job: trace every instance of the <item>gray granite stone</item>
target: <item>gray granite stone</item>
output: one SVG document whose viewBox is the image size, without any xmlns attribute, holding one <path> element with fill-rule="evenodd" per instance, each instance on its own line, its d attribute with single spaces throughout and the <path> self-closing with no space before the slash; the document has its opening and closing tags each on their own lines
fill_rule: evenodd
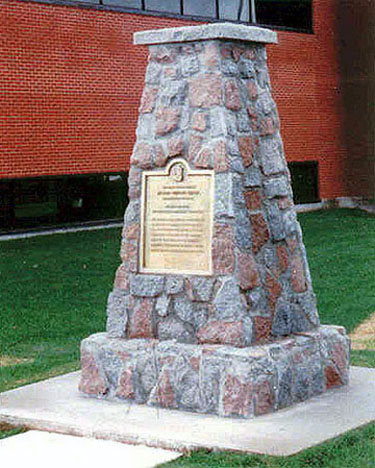
<svg viewBox="0 0 375 468">
<path fill-rule="evenodd" d="M 183 355 L 179 355 L 176 360 L 174 366 L 174 381 L 176 389 L 176 393 L 179 398 L 179 407 L 183 409 L 196 411 L 200 409 L 201 405 L 200 401 L 199 380 L 198 373 L 193 370 L 187 358 Z"/>
<path fill-rule="evenodd" d="M 139 274 L 135 275 L 131 282 L 130 289 L 132 295 L 137 296 L 150 297 L 154 297 L 158 295 L 163 291 L 164 283 L 164 277 L 155 275 L 143 275 Z"/>
<path fill-rule="evenodd" d="M 124 224 L 127 225 L 139 222 L 140 218 L 140 204 L 139 200 L 131 200 L 128 205 L 125 212 L 124 220 Z"/>
<path fill-rule="evenodd" d="M 242 177 L 241 175 L 236 173 L 232 173 L 232 196 L 234 204 L 235 205 L 237 209 L 241 209 L 244 212 L 246 212 L 245 207 L 246 205 L 244 196 L 243 191 Z"/>
<path fill-rule="evenodd" d="M 193 324 L 195 330 L 199 330 L 201 328 L 207 323 L 209 314 L 207 304 L 197 303 L 198 304 L 194 304 Z"/>
<path fill-rule="evenodd" d="M 254 64 L 251 60 L 241 59 L 241 60 L 238 67 L 239 68 L 240 76 L 243 78 L 254 78 L 255 76 L 255 71 Z"/>
<path fill-rule="evenodd" d="M 118 354 L 112 350 L 105 348 L 99 350 L 98 356 L 98 360 L 109 384 L 113 388 L 117 387 L 123 363 L 120 358 Z"/>
<path fill-rule="evenodd" d="M 266 294 L 263 288 L 256 288 L 247 294 L 250 304 L 250 311 L 252 315 L 258 315 L 267 314 L 268 308 L 268 302 L 266 296 Z"/>
<path fill-rule="evenodd" d="M 186 81 L 172 81 L 163 85 L 159 94 L 161 102 L 163 106 L 180 106 L 184 104 L 186 97 L 187 89 L 187 85 Z"/>
<path fill-rule="evenodd" d="M 296 369 L 296 374 L 295 378 L 296 380 L 294 386 L 294 398 L 298 401 L 302 401 L 306 400 L 309 396 L 309 389 L 311 381 L 311 378 L 308 367 L 301 367 Z"/>
<path fill-rule="evenodd" d="M 280 138 L 276 135 L 271 137 L 264 137 L 260 139 L 260 156 L 262 168 L 265 175 L 271 175 L 279 173 L 284 171 L 286 166 L 283 157 L 282 146 Z"/>
<path fill-rule="evenodd" d="M 311 286 L 312 283 L 311 274 L 307 259 L 307 255 L 305 247 L 302 241 L 301 242 L 300 248 L 304 264 L 304 269 L 307 283 Z M 299 224 L 297 220 L 297 226 L 301 229 Z"/>
<path fill-rule="evenodd" d="M 136 130 L 137 140 L 150 140 L 153 138 L 154 134 L 155 122 L 155 118 L 154 114 L 149 113 L 139 114 L 137 129 Z"/>
<path fill-rule="evenodd" d="M 232 61 L 234 60 L 228 59 L 224 59 L 221 63 L 221 69 L 224 75 L 233 76 L 238 75 L 239 71 L 237 64 Z"/>
<path fill-rule="evenodd" d="M 266 197 L 271 199 L 272 198 L 289 195 L 289 184 L 287 178 L 284 176 L 268 179 L 263 182 L 264 192 Z"/>
<path fill-rule="evenodd" d="M 150 347 L 138 356 L 136 363 L 136 380 L 137 384 L 135 386 L 135 401 L 138 403 L 145 403 L 147 400 L 150 393 L 154 387 L 157 381 L 158 377 L 158 372 L 156 351 L 154 347 Z"/>
<path fill-rule="evenodd" d="M 199 63 L 196 55 L 195 53 L 193 54 L 184 56 L 181 61 L 181 66 L 182 74 L 184 77 L 188 77 L 193 75 L 199 71 Z"/>
<path fill-rule="evenodd" d="M 260 187 L 262 183 L 262 176 L 260 171 L 259 168 L 252 164 L 252 165 L 245 169 L 244 177 L 243 180 L 243 184 L 245 188 Z"/>
<path fill-rule="evenodd" d="M 291 331 L 294 333 L 306 331 L 313 329 L 315 327 L 313 323 L 309 320 L 308 315 L 304 314 L 301 308 L 297 306 L 294 304 L 290 304 L 292 327 Z"/>
<path fill-rule="evenodd" d="M 168 275 L 166 279 L 165 290 L 167 294 L 172 295 L 182 292 L 184 285 L 184 281 L 183 277 L 179 276 L 176 276 Z"/>
<path fill-rule="evenodd" d="M 149 62 L 149 63 L 146 70 L 145 81 L 148 84 L 160 84 L 161 67 L 160 65 L 154 62 Z"/>
<path fill-rule="evenodd" d="M 277 303 L 274 317 L 272 325 L 272 334 L 275 336 L 285 336 L 290 334 L 292 330 L 292 325 L 293 325 L 291 312 L 289 307 L 291 307 L 289 303 L 283 299 L 280 299 Z"/>
<path fill-rule="evenodd" d="M 233 190 L 233 173 L 218 173 L 215 177 L 215 198 L 214 203 L 215 215 L 215 219 L 224 217 L 227 218 L 234 218 L 235 214 L 234 203 L 232 196 Z"/>
<path fill-rule="evenodd" d="M 300 315 L 304 315 L 308 323 L 306 330 L 309 330 L 320 325 L 320 322 L 316 304 L 316 297 L 314 293 L 309 289 L 306 293 L 294 294 L 289 299 L 291 303 L 297 305 L 297 310 L 296 314 Z M 303 331 L 301 330 L 295 330 L 298 331 Z M 294 319 L 297 321 L 299 319 Z"/>
<path fill-rule="evenodd" d="M 283 222 L 285 230 L 286 235 L 291 235 L 299 231 L 299 224 L 298 226 L 297 216 L 294 209 L 289 209 L 291 210 L 284 211 L 282 214 Z"/>
<path fill-rule="evenodd" d="M 319 353 L 315 353 L 314 357 L 309 364 L 309 369 L 311 377 L 310 382 L 309 396 L 319 395 L 319 394 L 323 393 L 324 389 L 324 374 L 323 367 L 321 362 Z"/>
<path fill-rule="evenodd" d="M 193 296 L 193 300 L 197 301 L 206 302 L 210 300 L 212 293 L 214 282 L 213 278 L 197 276 L 191 278 L 192 292 Z"/>
<path fill-rule="evenodd" d="M 266 204 L 266 210 L 269 230 L 271 234 L 272 239 L 275 241 L 279 241 L 285 238 L 286 234 L 282 215 L 278 206 L 276 202 L 270 202 Z"/>
<path fill-rule="evenodd" d="M 260 94 L 257 100 L 256 107 L 258 114 L 264 116 L 270 115 L 275 109 L 276 107 L 274 100 L 272 98 L 270 93 L 266 91 Z"/>
<path fill-rule="evenodd" d="M 236 155 L 237 156 L 232 156 L 230 160 L 230 166 L 231 170 L 235 172 L 243 175 L 245 171 L 244 164 L 243 166 L 243 161 L 241 157 Z"/>
<path fill-rule="evenodd" d="M 240 132 L 245 133 L 249 133 L 251 130 L 250 122 L 248 114 L 246 111 L 239 111 L 237 114 L 237 130 Z"/>
<path fill-rule="evenodd" d="M 218 405 L 220 393 L 220 385 L 221 375 L 225 366 L 223 360 L 219 359 L 214 355 L 210 355 L 209 353 L 202 353 L 200 372 L 201 377 L 200 388 L 202 397 L 201 404 L 201 408 L 202 412 L 211 412 L 218 408 Z"/>
<path fill-rule="evenodd" d="M 271 269 L 276 267 L 278 262 L 278 259 L 274 248 L 270 247 L 264 247 L 262 253 L 263 259 L 265 266 Z"/>
<path fill-rule="evenodd" d="M 254 335 L 253 322 L 250 316 L 247 316 L 243 317 L 244 340 L 244 346 L 250 346 L 252 343 L 254 339 Z"/>
<path fill-rule="evenodd" d="M 276 403 L 278 408 L 281 409 L 287 407 L 291 405 L 293 400 L 292 390 L 293 384 L 293 374 L 292 370 L 289 366 L 285 368 L 279 369 L 278 376 L 278 382 L 276 396 Z"/>
<path fill-rule="evenodd" d="M 268 71 L 264 67 L 258 68 L 260 67 L 256 67 L 256 81 L 260 88 L 270 91 L 270 80 Z"/>
<path fill-rule="evenodd" d="M 240 24 L 228 23 L 212 23 L 198 26 L 188 26 L 176 28 L 170 28 L 145 31 L 141 31 L 134 34 L 134 44 L 138 45 L 143 44 L 179 43 L 193 41 L 198 41 L 210 39 L 219 39 L 240 40 L 244 42 L 271 43 L 277 43 L 277 37 L 276 33 L 270 30 L 254 26 L 249 26 Z"/>
<path fill-rule="evenodd" d="M 158 335 L 160 340 L 175 340 L 180 343 L 195 343 L 194 332 L 193 327 L 186 323 L 182 323 L 181 321 L 174 317 L 168 317 L 158 323 Z"/>
<path fill-rule="evenodd" d="M 125 332 L 128 319 L 128 295 L 123 291 L 119 290 L 115 290 L 109 294 L 107 304 L 107 325 L 106 329 L 110 337 L 125 337 Z"/>
<path fill-rule="evenodd" d="M 165 317 L 168 315 L 168 311 L 171 299 L 171 297 L 165 294 L 158 297 L 155 304 L 155 309 L 157 313 L 160 317 Z"/>
<path fill-rule="evenodd" d="M 193 321 L 193 310 L 194 310 L 192 302 L 184 295 L 180 296 L 176 296 L 174 299 L 174 311 L 177 317 L 181 320 L 185 322 L 192 323 Z"/>
<path fill-rule="evenodd" d="M 245 315 L 246 311 L 246 307 L 240 293 L 239 285 L 236 280 L 230 277 L 224 280 L 214 300 L 215 313 L 217 318 L 223 320 L 240 320 L 241 317 Z"/>
<path fill-rule="evenodd" d="M 227 141 L 227 146 L 228 152 L 231 156 L 232 157 L 236 157 L 240 156 L 240 153 L 238 144 L 238 140 L 234 138 L 228 138 Z"/>
<path fill-rule="evenodd" d="M 224 110 L 223 110 L 219 108 L 215 108 L 211 110 L 210 115 L 210 126 L 211 136 L 214 137 L 226 136 L 228 132 L 227 129 L 227 124 L 225 116 Z"/>
<path fill-rule="evenodd" d="M 240 249 L 248 251 L 252 250 L 251 226 L 250 219 L 246 212 L 245 208 L 236 208 L 235 237 L 236 243 Z"/>
<path fill-rule="evenodd" d="M 227 130 L 229 136 L 234 137 L 229 139 L 228 139 L 227 143 L 229 148 L 231 147 L 231 142 L 235 142 L 238 147 L 237 138 L 238 134 L 237 129 L 237 123 L 236 114 L 231 111 L 225 111 L 225 116 L 226 120 Z M 239 154 L 238 150 L 235 152 L 231 154 Z"/>
</svg>

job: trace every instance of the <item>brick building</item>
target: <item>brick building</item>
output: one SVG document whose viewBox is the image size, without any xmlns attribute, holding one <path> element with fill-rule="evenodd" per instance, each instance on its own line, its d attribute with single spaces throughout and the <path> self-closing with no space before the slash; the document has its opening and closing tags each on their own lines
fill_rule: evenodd
<svg viewBox="0 0 375 468">
<path fill-rule="evenodd" d="M 208 21 L 237 20 L 240 0 L 41 0 L 0 0 L 1 48 L 0 87 L 1 98 L 0 179 L 0 229 L 12 229 L 35 225 L 118 217 L 123 212 L 126 188 L 124 183 L 135 138 L 135 131 L 147 57 L 147 48 L 132 45 L 134 31 L 194 24 Z M 244 0 L 239 21 L 255 23 L 278 30 L 279 44 L 268 46 L 269 63 L 274 96 L 278 106 L 286 155 L 290 165 L 297 203 L 357 196 L 372 198 L 374 193 L 374 30 L 373 1 L 366 0 Z"/>
</svg>

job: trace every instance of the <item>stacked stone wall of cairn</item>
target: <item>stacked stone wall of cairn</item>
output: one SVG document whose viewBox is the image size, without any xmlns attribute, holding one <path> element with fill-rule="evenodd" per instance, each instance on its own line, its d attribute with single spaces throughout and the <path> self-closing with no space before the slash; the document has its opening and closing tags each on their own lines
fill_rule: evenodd
<svg viewBox="0 0 375 468">
<path fill-rule="evenodd" d="M 321 327 L 300 228 L 295 212 L 289 174 L 283 150 L 278 113 L 272 96 L 267 64 L 265 44 L 226 40 L 207 40 L 172 44 L 151 45 L 137 129 L 137 139 L 131 159 L 129 178 L 129 204 L 126 210 L 121 247 L 121 264 L 116 273 L 113 291 L 109 295 L 107 309 L 107 333 L 94 335 L 82 342 L 82 375 L 80 390 L 87 394 L 128 400 L 171 408 L 177 408 L 229 416 L 250 417 L 285 407 L 348 382 L 349 340 L 341 327 Z M 214 171 L 215 184 L 212 253 L 213 274 L 209 276 L 177 274 L 139 274 L 141 196 L 142 172 L 163 170 L 175 158 L 183 158 L 191 169 L 210 169 Z"/>
</svg>

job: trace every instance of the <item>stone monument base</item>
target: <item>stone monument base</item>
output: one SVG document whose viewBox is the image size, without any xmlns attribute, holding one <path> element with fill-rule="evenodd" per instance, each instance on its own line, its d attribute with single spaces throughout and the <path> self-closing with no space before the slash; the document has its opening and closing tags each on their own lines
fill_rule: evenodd
<svg viewBox="0 0 375 468">
<path fill-rule="evenodd" d="M 350 342 L 343 327 L 322 326 L 313 331 L 294 335 L 267 344 L 242 348 L 237 348 L 225 345 L 200 345 L 145 339 L 131 339 L 111 338 L 105 333 L 98 333 L 83 340 L 81 347 L 82 373 L 79 387 L 81 392 L 91 396 L 127 401 L 132 400 L 137 403 L 204 413 L 216 414 L 220 416 L 250 418 L 278 410 L 322 393 L 328 389 L 348 383 Z"/>
</svg>

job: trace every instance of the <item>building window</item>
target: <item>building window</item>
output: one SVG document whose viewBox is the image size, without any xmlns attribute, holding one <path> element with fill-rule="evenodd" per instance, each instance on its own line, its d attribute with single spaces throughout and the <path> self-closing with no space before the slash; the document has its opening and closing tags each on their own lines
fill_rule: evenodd
<svg viewBox="0 0 375 468">
<path fill-rule="evenodd" d="M 142 1 L 140 0 L 102 0 L 102 2 L 99 1 L 101 4 L 111 6 L 109 5 L 129 8 L 133 8 L 139 10 L 142 8 Z"/>
<path fill-rule="evenodd" d="M 181 14 L 181 4 L 180 0 L 145 0 L 145 10 L 150 11 L 163 12 L 175 14 Z"/>
<path fill-rule="evenodd" d="M 298 161 L 294 162 L 289 162 L 288 165 L 291 175 L 291 181 L 294 197 L 294 201 L 296 204 L 315 203 L 320 201 L 318 177 L 318 161 Z"/>
<path fill-rule="evenodd" d="M 255 15 L 257 23 L 266 25 L 286 27 L 296 29 L 300 29 L 308 31 L 312 29 L 312 0 L 255 0 Z"/>
<path fill-rule="evenodd" d="M 183 14 L 189 16 L 197 16 L 207 18 L 217 18 L 216 4 L 216 0 L 183 0 Z"/>
<path fill-rule="evenodd" d="M 230 21 L 247 23 L 279 29 L 288 29 L 303 32 L 312 32 L 312 4 L 313 0 L 33 0 L 40 2 L 67 4 L 76 5 L 80 3 L 85 7 L 92 5 L 97 8 L 113 9 L 119 11 L 127 11 L 136 13 L 161 15 L 211 21 Z"/>
<path fill-rule="evenodd" d="M 251 9 L 251 2 L 246 0 L 241 2 L 241 0 L 233 0 L 228 2 L 227 0 L 219 0 L 218 4 L 219 6 L 219 18 L 223 20 L 234 21 L 251 22 L 251 17 L 250 13 Z"/>
<path fill-rule="evenodd" d="M 125 173 L 109 173 L 105 174 L 97 174 L 70 176 L 58 176 L 18 179 L 6 179 L 0 180 L 0 233 L 17 230 L 29 229 L 35 227 L 67 225 L 75 223 L 117 220 L 122 218 L 127 202 L 127 178 Z"/>
</svg>

